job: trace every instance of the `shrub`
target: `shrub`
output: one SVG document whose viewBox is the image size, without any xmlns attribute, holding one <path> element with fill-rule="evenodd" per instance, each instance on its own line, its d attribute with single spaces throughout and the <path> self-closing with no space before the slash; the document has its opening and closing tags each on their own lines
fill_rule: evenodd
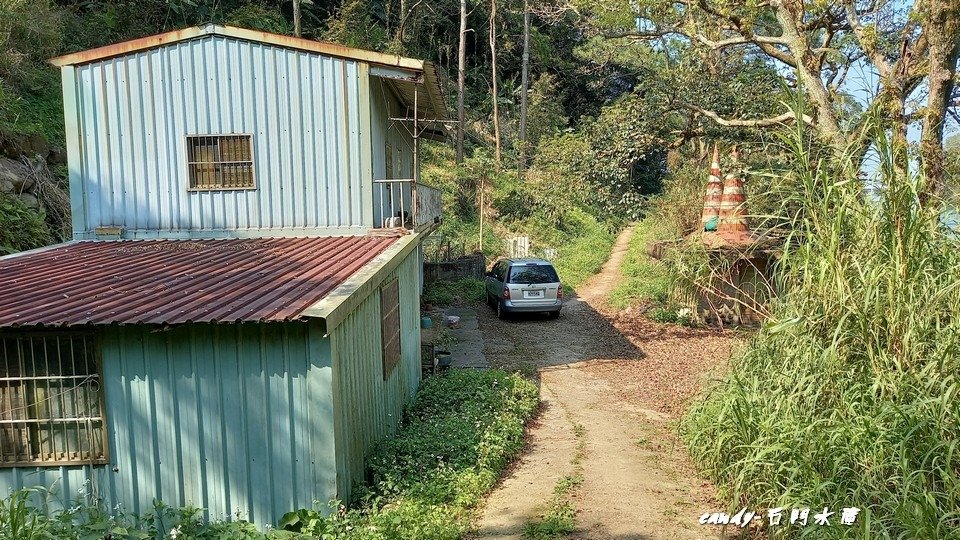
<svg viewBox="0 0 960 540">
<path fill-rule="evenodd" d="M 443 306 L 460 303 L 471 302 L 477 302 L 483 300 L 485 295 L 485 286 L 484 281 L 470 277 L 457 280 L 437 280 L 426 285 L 422 297 L 423 302 L 439 306 Z"/>
<path fill-rule="evenodd" d="M 559 245 L 556 258 L 553 262 L 564 285 L 569 289 L 574 289 L 600 270 L 608 258 L 615 236 L 607 226 L 582 210 L 575 209 L 568 212 L 566 224 L 568 230 L 546 235 L 542 241 L 535 236 L 534 240 L 547 245 Z M 543 229 L 533 228 L 542 234 Z"/>
<path fill-rule="evenodd" d="M 17 198 L 0 194 L 0 248 L 0 255 L 41 247 L 52 243 L 52 236 L 44 221 L 43 216 L 27 207 Z"/>
<path fill-rule="evenodd" d="M 648 255 L 647 248 L 654 241 L 671 238 L 671 228 L 657 216 L 650 215 L 636 225 L 621 267 L 622 280 L 611 293 L 609 300 L 611 306 L 618 309 L 624 309 L 631 306 L 637 306 L 645 309 L 665 306 L 672 292 L 673 282 L 671 275 L 671 268 Z"/>
<path fill-rule="evenodd" d="M 937 209 L 917 204 L 924 180 L 901 173 L 892 163 L 901 157 L 881 146 L 881 188 L 875 200 L 863 197 L 862 186 L 851 169 L 812 164 L 805 146 L 794 144 L 800 166 L 795 174 L 803 189 L 791 203 L 804 210 L 797 215 L 781 261 L 781 299 L 774 307 L 773 320 L 753 339 L 745 353 L 734 361 L 730 372 L 683 421 L 682 432 L 696 463 L 714 480 L 731 506 L 807 507 L 858 507 L 862 510 L 855 527 L 817 527 L 817 538 L 959 538 L 960 530 L 960 399 L 960 256 L 956 237 L 939 227 Z M 797 535 L 796 527 L 772 528 L 774 536 Z"/>
</svg>

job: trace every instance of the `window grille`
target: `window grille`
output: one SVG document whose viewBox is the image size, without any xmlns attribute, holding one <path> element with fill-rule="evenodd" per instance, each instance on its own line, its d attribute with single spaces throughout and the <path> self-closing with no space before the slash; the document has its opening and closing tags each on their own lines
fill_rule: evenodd
<svg viewBox="0 0 960 540">
<path fill-rule="evenodd" d="M 399 290 L 398 280 L 394 279 L 381 288 L 381 326 L 383 367 L 384 380 L 388 379 L 393 370 L 399 362 L 401 357 L 400 336 L 400 325 Z"/>
<path fill-rule="evenodd" d="M 247 189 L 256 187 L 254 181 L 252 139 L 252 135 L 191 135 L 187 137 L 189 177 L 189 188 L 196 190 Z"/>
<path fill-rule="evenodd" d="M 107 454 L 97 347 L 93 335 L 80 333 L 32 333 L 0 335 L 0 420 L 0 466 L 53 465 L 107 462 Z"/>
</svg>

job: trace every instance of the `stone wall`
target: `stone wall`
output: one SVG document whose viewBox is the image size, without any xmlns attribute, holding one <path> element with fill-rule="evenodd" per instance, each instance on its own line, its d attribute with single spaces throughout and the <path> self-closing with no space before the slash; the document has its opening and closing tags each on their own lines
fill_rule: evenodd
<svg viewBox="0 0 960 540">
<path fill-rule="evenodd" d="M 486 259 L 482 253 L 473 253 L 475 254 L 463 256 L 451 261 L 435 262 L 424 262 L 424 279 L 425 283 L 430 283 L 437 280 L 455 280 L 468 277 L 472 277 L 478 279 L 483 279 L 486 268 Z"/>
</svg>

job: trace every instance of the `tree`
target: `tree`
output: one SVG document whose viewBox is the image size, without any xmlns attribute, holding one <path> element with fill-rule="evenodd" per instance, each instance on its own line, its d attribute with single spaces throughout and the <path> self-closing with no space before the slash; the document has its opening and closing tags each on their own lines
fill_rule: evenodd
<svg viewBox="0 0 960 540">
<path fill-rule="evenodd" d="M 498 77 L 497 68 L 497 7 L 496 0 L 490 0 L 489 29 L 489 40 L 491 55 L 491 78 L 492 90 L 493 120 L 495 144 L 495 161 L 498 168 L 501 166 L 502 160 L 499 106 Z"/>
<path fill-rule="evenodd" d="M 836 154 L 846 153 L 852 146 L 863 157 L 870 145 L 871 130 L 859 129 L 870 118 L 879 118 L 894 131 L 894 140 L 905 146 L 908 123 L 920 116 L 927 136 L 922 154 L 928 175 L 935 186 L 942 185 L 942 173 L 936 170 L 937 155 L 942 155 L 942 122 L 947 108 L 956 104 L 949 100 L 957 65 L 957 3 L 953 0 L 918 0 L 906 11 L 898 0 L 764 0 L 753 2 L 723 2 L 716 0 L 573 0 L 553 7 L 556 13 L 578 12 L 591 30 L 606 38 L 636 42 L 659 41 L 676 36 L 706 56 L 730 50 L 743 50 L 791 74 L 783 80 L 802 94 L 810 106 L 810 114 L 802 118 Z M 846 76 L 861 62 L 877 72 L 880 81 L 876 94 L 859 113 L 844 105 Z M 790 110 L 764 117 L 726 117 L 695 102 L 678 104 L 723 126 L 766 128 L 793 121 L 796 115 Z M 927 103 L 922 112 L 908 111 L 908 100 L 925 85 L 929 88 Z"/>
<path fill-rule="evenodd" d="M 458 71 L 457 125 L 456 140 L 456 163 L 463 163 L 464 155 L 465 111 L 466 75 L 466 48 L 467 26 L 467 4 L 466 0 L 460 0 L 459 23 Z"/>
<path fill-rule="evenodd" d="M 301 19 L 301 12 L 300 8 L 301 0 L 293 0 L 293 12 L 294 34 L 297 38 L 302 36 Z"/>
<path fill-rule="evenodd" d="M 944 158 L 943 132 L 946 110 L 957 102 L 953 97 L 957 64 L 960 54 L 960 3 L 955 0 L 928 0 L 925 15 L 929 20 L 929 26 L 939 28 L 940 32 L 928 32 L 929 50 L 928 56 L 929 72 L 927 84 L 928 88 L 928 99 L 924 114 L 920 149 L 925 174 L 928 179 L 936 183 L 932 188 L 935 193 L 942 193 L 947 179 L 944 173 Z"/>
<path fill-rule="evenodd" d="M 520 153 L 519 166 L 522 171 L 526 166 L 526 158 L 528 147 L 527 129 L 528 113 L 529 77 L 530 51 L 530 11 L 526 0 L 524 0 L 523 13 L 523 49 L 522 58 L 520 128 L 519 132 L 520 146 Z"/>
</svg>

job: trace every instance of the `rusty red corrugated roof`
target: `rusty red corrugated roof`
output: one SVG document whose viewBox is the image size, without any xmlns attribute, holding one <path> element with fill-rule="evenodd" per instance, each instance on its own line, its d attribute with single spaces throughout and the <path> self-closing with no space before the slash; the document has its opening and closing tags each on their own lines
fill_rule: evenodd
<svg viewBox="0 0 960 540">
<path fill-rule="evenodd" d="M 0 327 L 43 325 L 66 326 L 90 324 L 171 324 L 193 322 L 278 321 L 295 319 L 394 243 L 397 237 L 352 236 L 342 237 L 175 240 L 82 241 L 0 260 Z"/>
</svg>

